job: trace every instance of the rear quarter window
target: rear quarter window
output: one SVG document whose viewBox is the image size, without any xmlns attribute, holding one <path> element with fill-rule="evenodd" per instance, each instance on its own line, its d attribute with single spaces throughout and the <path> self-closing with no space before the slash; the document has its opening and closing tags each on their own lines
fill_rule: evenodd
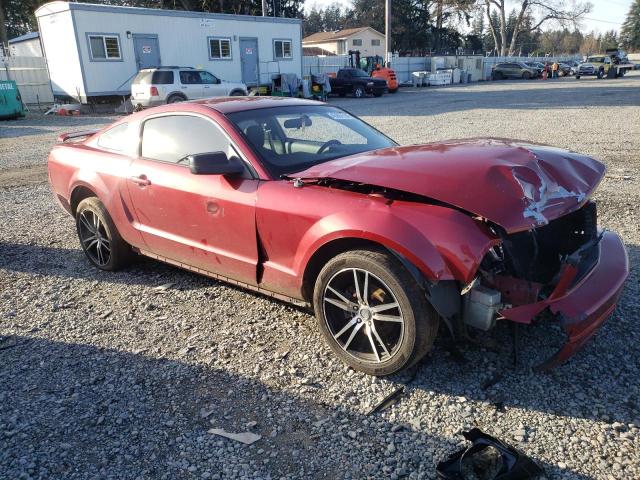
<svg viewBox="0 0 640 480">
<path fill-rule="evenodd" d="M 97 140 L 97 145 L 102 148 L 127 155 L 134 155 L 137 153 L 138 143 L 138 139 L 134 127 L 128 123 L 121 123 L 109 129 L 101 134 Z"/>
<path fill-rule="evenodd" d="M 159 84 L 174 84 L 174 71 L 154 71 L 152 78 L 152 84 L 158 85 Z"/>
<path fill-rule="evenodd" d="M 150 84 L 150 83 L 152 76 L 152 72 L 148 71 L 140 71 L 134 78 L 132 83 L 135 84 Z"/>
</svg>

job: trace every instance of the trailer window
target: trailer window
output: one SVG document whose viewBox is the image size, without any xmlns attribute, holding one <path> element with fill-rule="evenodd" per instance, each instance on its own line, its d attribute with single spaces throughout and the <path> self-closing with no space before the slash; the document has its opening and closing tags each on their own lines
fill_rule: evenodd
<svg viewBox="0 0 640 480">
<path fill-rule="evenodd" d="M 91 59 L 95 61 L 118 61 L 122 59 L 120 47 L 119 36 L 117 35 L 90 34 L 88 35 Z"/>
<path fill-rule="evenodd" d="M 274 40 L 274 58 L 279 59 L 292 59 L 292 44 L 291 40 Z"/>
<path fill-rule="evenodd" d="M 209 59 L 232 59 L 231 48 L 231 38 L 212 38 L 208 38 L 209 44 Z"/>
</svg>

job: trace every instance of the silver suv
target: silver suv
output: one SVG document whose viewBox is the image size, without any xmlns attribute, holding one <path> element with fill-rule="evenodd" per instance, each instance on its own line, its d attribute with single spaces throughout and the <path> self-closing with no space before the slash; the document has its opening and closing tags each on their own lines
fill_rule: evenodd
<svg viewBox="0 0 640 480">
<path fill-rule="evenodd" d="M 210 72 L 189 67 L 168 66 L 140 70 L 134 79 L 131 86 L 131 101 L 135 108 L 139 108 L 155 106 L 167 103 L 173 103 L 187 100 L 219 96 L 237 96 L 248 95 L 247 87 L 244 83 L 222 81 Z"/>
</svg>

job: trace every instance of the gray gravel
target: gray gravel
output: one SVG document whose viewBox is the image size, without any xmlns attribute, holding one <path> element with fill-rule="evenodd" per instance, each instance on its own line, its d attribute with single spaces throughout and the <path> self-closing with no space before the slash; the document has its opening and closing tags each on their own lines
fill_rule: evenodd
<svg viewBox="0 0 640 480">
<path fill-rule="evenodd" d="M 640 479 L 640 350 L 639 225 L 640 163 L 640 74 L 620 80 L 563 79 L 556 82 L 500 82 L 436 89 L 406 90 L 374 100 L 332 99 L 403 143 L 486 135 L 526 139 L 586 152 L 606 162 L 610 169 L 597 195 L 602 226 L 621 232 L 629 249 L 632 271 L 618 310 L 585 350 L 549 374 L 532 374 L 529 368 L 561 343 L 557 328 L 543 324 L 523 331 L 522 366 L 513 368 L 508 327 L 504 325 L 487 335 L 485 347 L 470 347 L 452 356 L 439 339 L 432 353 L 411 373 L 380 380 L 351 371 L 333 358 L 307 312 L 151 261 L 141 260 L 127 271 L 109 274 L 90 268 L 79 250 L 72 221 L 53 202 L 46 183 L 26 185 L 15 175 L 0 191 L 0 478 L 275 478 L 435 478 L 434 464 L 462 444 L 459 432 L 475 425 L 522 448 L 544 467 L 548 478 Z M 110 119 L 91 117 L 73 119 L 30 116 L 24 120 L 0 124 L 0 170 L 14 173 L 25 167 L 42 165 L 54 136 L 66 129 L 101 124 Z M 371 406 L 400 385 L 406 385 L 406 395 L 398 404 L 379 414 L 365 416 Z M 253 431 L 263 437 L 251 447 L 207 433 L 211 427 L 233 432 Z M 502 373 L 496 385 L 483 390 L 482 385 Z"/>
</svg>

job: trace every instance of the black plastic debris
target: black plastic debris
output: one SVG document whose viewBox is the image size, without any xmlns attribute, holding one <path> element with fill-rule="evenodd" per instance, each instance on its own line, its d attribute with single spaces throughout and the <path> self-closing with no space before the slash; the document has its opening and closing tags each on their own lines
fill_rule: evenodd
<svg viewBox="0 0 640 480">
<path fill-rule="evenodd" d="M 373 408 L 368 411 L 366 415 L 368 416 L 378 412 L 384 410 L 390 406 L 398 402 L 405 392 L 405 386 L 400 386 L 384 398 L 379 402 Z"/>
<path fill-rule="evenodd" d="M 469 480 L 473 479 L 492 480 L 524 480 L 535 479 L 543 475 L 544 471 L 532 460 L 523 453 L 511 446 L 483 432 L 476 427 L 467 432 L 463 432 L 463 436 L 473 445 L 454 453 L 437 465 L 437 474 L 439 478 L 449 480 Z"/>
</svg>

